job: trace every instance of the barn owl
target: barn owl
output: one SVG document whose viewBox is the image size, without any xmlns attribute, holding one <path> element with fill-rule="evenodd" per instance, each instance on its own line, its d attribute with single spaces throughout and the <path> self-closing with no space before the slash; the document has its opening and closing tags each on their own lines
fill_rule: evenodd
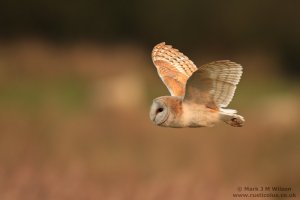
<svg viewBox="0 0 300 200">
<path fill-rule="evenodd" d="M 242 65 L 226 60 L 215 61 L 204 65 L 198 68 L 190 59 L 178 50 L 164 43 L 160 43 L 153 48 L 152 55 L 152 59 L 159 75 L 171 94 L 171 96 L 164 96 L 154 99 L 150 111 L 150 118 L 156 125 L 160 126 L 177 128 L 184 127 L 213 127 L 217 122 L 222 121 L 232 126 L 237 127 L 243 126 L 245 119 L 241 116 L 236 114 L 238 111 L 231 109 L 225 109 L 232 99 L 237 85 L 242 75 Z"/>
</svg>

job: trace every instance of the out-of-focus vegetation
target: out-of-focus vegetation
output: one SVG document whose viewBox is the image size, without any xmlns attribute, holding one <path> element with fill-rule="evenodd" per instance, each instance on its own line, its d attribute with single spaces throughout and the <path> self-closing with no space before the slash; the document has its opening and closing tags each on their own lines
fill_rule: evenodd
<svg viewBox="0 0 300 200">
<path fill-rule="evenodd" d="M 25 2 L 9 1 L 1 2 L 0 73 L 0 199 L 8 200 L 19 199 L 135 199 L 140 200 L 164 199 L 233 199 L 232 194 L 237 192 L 238 186 L 273 186 L 292 187 L 292 193 L 300 194 L 300 133 L 300 100 L 298 73 L 300 41 L 299 16 L 296 3 L 290 4 L 278 1 L 250 2 L 241 1 L 218 2 L 159 1 L 143 2 L 138 1 L 118 2 L 75 1 L 71 3 L 52 1 L 40 2 L 31 0 Z M 213 128 L 189 129 L 172 129 L 155 127 L 148 118 L 148 109 L 154 97 L 169 94 L 159 78 L 151 61 L 150 53 L 153 45 L 164 40 L 185 52 L 198 66 L 213 60 L 228 59 L 241 63 L 244 67 L 244 73 L 230 107 L 237 109 L 247 120 L 244 128 L 234 128 L 222 123 Z"/>
</svg>

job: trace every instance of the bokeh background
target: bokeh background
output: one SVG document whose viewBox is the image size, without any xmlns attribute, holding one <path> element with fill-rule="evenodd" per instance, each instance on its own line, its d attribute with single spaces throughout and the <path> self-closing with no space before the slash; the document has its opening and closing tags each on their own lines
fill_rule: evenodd
<svg viewBox="0 0 300 200">
<path fill-rule="evenodd" d="M 0 2 L 0 200 L 68 199 L 143 200 L 233 199 L 238 187 L 282 186 L 292 188 L 292 192 L 300 197 L 300 95 L 299 91 L 300 51 L 299 1 L 237 1 L 181 1 L 177 0 L 127 1 L 86 1 L 30 0 L 24 1 L 13 0 Z M 244 65 L 244 73 L 233 100 L 229 107 L 237 109 L 246 119 L 244 128 L 234 128 L 222 123 L 213 128 L 189 129 L 160 128 L 153 125 L 147 115 L 153 98 L 169 93 L 160 80 L 152 63 L 150 55 L 153 46 L 161 41 L 171 44 L 189 56 L 198 66 L 214 60 L 229 59 Z"/>
</svg>

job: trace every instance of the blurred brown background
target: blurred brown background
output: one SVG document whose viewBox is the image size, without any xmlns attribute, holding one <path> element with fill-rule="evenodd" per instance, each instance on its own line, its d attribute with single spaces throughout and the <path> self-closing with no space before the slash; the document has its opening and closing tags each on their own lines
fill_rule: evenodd
<svg viewBox="0 0 300 200">
<path fill-rule="evenodd" d="M 69 1 L 48 0 L 44 1 L 30 0 L 24 1 L 13 0 L 0 2 L 0 200 L 66 199 L 145 200 L 232 199 L 239 186 L 271 186 L 291 187 L 293 192 L 300 197 L 300 149 L 299 91 L 300 47 L 300 2 L 269 1 L 179 1 L 175 0 L 131 1 Z M 237 109 L 247 120 L 244 128 L 234 128 L 221 123 L 214 128 L 186 129 L 159 128 L 153 125 L 148 117 L 149 107 L 153 98 L 169 94 L 160 80 L 152 63 L 150 53 L 154 45 L 163 41 L 171 44 L 189 56 L 198 66 L 214 60 L 229 59 L 244 65 L 244 73 L 230 107 Z"/>
</svg>

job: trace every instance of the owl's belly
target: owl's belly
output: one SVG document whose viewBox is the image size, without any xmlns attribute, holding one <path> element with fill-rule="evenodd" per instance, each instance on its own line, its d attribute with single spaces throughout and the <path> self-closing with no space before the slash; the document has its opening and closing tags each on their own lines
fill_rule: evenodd
<svg viewBox="0 0 300 200">
<path fill-rule="evenodd" d="M 188 105 L 183 105 L 183 112 L 180 120 L 183 127 L 211 127 L 215 125 L 219 120 L 219 112 L 206 107 L 205 105 L 191 104 L 186 104 Z"/>
</svg>

